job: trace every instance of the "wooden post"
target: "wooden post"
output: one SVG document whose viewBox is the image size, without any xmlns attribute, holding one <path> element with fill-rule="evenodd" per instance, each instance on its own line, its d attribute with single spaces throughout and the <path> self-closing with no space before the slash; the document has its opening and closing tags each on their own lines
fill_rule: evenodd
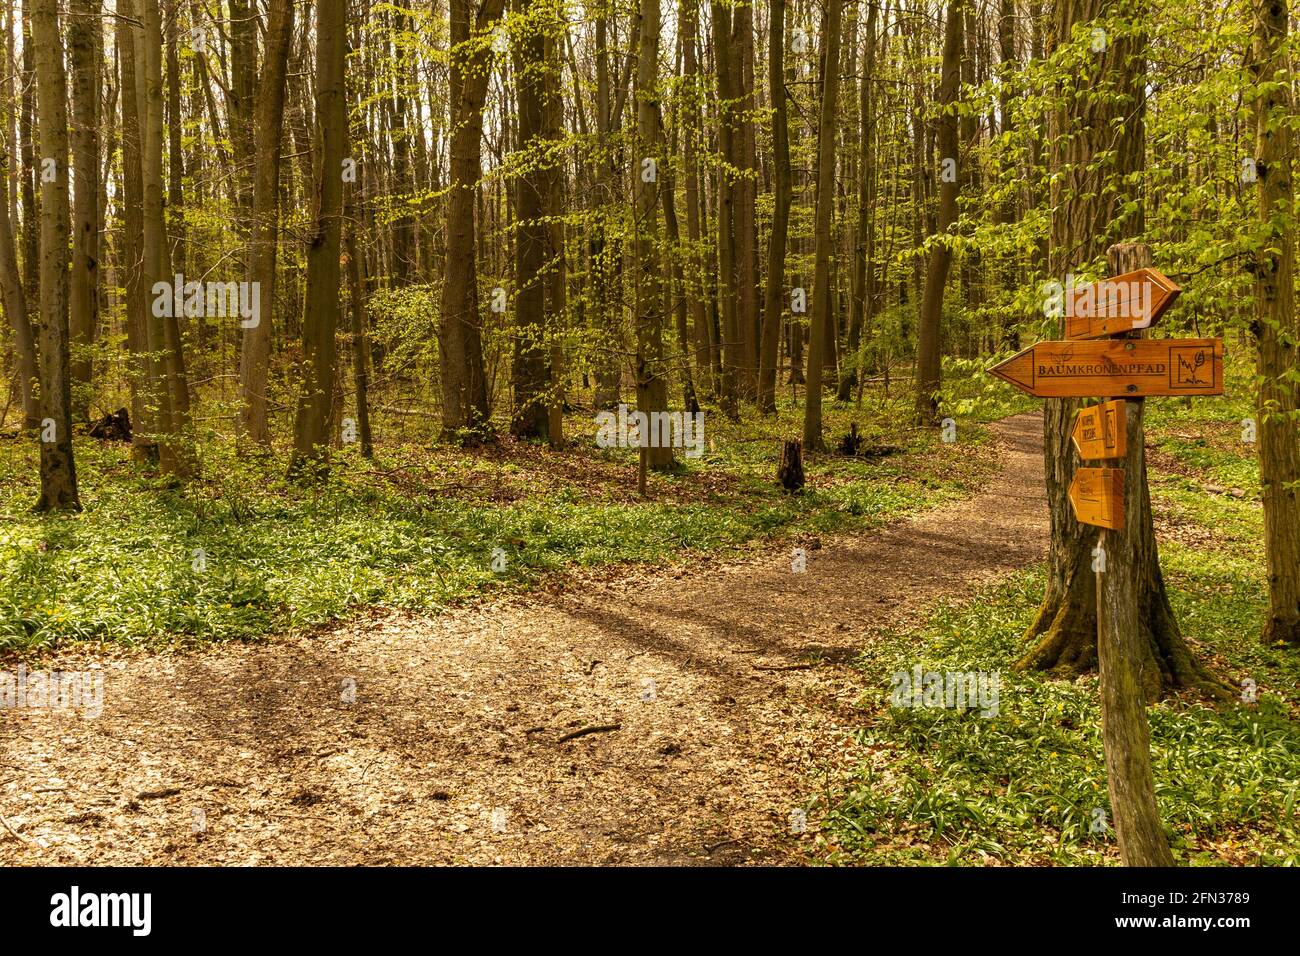
<svg viewBox="0 0 1300 956">
<path fill-rule="evenodd" d="M 1133 517 L 1109 536 L 1103 529 L 1099 541 L 1106 552 L 1106 572 L 1098 575 L 1097 614 L 1102 730 L 1112 815 L 1122 862 L 1128 866 L 1172 866 L 1174 862 L 1158 813 L 1150 757 L 1149 731 L 1140 668 L 1145 658 L 1139 626 L 1139 564 L 1140 522 L 1135 519 L 1147 492 L 1144 456 L 1143 398 L 1125 401 L 1125 422 L 1127 445 L 1124 462 L 1126 511 Z M 1108 266 L 1113 276 L 1152 264 L 1150 250 L 1143 244 L 1113 245 L 1108 252 Z M 1129 333 L 1139 338 L 1144 332 Z"/>
</svg>

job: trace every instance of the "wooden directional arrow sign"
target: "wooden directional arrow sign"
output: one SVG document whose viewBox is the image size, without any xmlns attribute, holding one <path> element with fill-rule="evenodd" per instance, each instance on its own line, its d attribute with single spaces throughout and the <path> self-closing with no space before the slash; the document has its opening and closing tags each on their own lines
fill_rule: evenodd
<svg viewBox="0 0 1300 956">
<path fill-rule="evenodd" d="M 1094 339 L 1150 327 L 1181 293 L 1180 287 L 1158 270 L 1146 268 L 1080 287 L 1067 286 L 1065 300 L 1065 338 L 1079 340 Z"/>
<path fill-rule="evenodd" d="M 1117 468 L 1099 468 L 1085 467 L 1077 470 L 1069 490 L 1069 496 L 1076 518 L 1080 523 L 1115 530 L 1122 530 L 1124 526 L 1124 470 Z"/>
<path fill-rule="evenodd" d="M 1085 460 L 1116 459 L 1125 457 L 1127 422 L 1124 400 L 1115 400 L 1080 409 L 1072 431 L 1072 440 L 1081 458 Z"/>
<path fill-rule="evenodd" d="M 1106 339 L 1094 341 L 1042 341 L 987 370 L 1035 397 L 1128 397 L 1196 395 L 1218 395 L 1223 393 L 1221 339 Z"/>
</svg>

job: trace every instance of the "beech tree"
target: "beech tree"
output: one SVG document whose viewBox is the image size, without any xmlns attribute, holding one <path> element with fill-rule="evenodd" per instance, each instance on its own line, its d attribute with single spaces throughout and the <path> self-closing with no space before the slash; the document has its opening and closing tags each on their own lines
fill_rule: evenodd
<svg viewBox="0 0 1300 956">
<path fill-rule="evenodd" d="M 35 507 L 37 511 L 81 511 L 73 449 L 69 365 L 69 274 L 70 208 L 69 203 L 67 82 L 63 61 L 63 32 L 56 0 L 33 0 L 31 21 L 39 110 L 41 190 L 40 273 L 40 383 L 39 388 L 41 493 Z"/>
<path fill-rule="evenodd" d="M 834 188 L 835 113 L 838 92 L 841 21 L 843 4 L 838 0 L 828 0 L 823 20 L 823 43 L 820 86 L 821 91 L 818 130 L 818 165 L 816 213 L 814 232 L 815 254 L 812 323 L 810 337 L 803 436 L 804 449 L 816 451 L 825 447 L 822 432 L 822 389 L 824 358 L 828 338 L 833 332 L 831 312 L 830 261 L 832 252 L 831 223 L 835 203 Z"/>
<path fill-rule="evenodd" d="M 1142 13 L 1124 0 L 1064 0 L 1056 5 L 1048 53 L 1060 62 L 1059 103 L 1050 120 L 1049 135 L 1052 176 L 1050 270 L 1063 282 L 1070 273 L 1102 256 L 1113 237 L 1142 232 L 1141 206 L 1125 218 L 1117 184 L 1131 180 L 1144 161 L 1143 37 L 1138 34 L 1098 41 L 1091 33 L 1075 33 L 1075 24 L 1102 22 L 1103 16 L 1122 17 L 1130 23 Z M 1075 519 L 1068 492 L 1079 462 L 1070 436 L 1079 400 L 1047 399 L 1044 403 L 1044 452 L 1051 530 L 1047 590 L 1037 616 L 1026 636 L 1029 646 L 1018 666 L 1071 675 L 1096 667 L 1096 586 L 1091 559 L 1096 536 Z M 1193 687 L 1217 695 L 1225 690 L 1195 658 L 1182 635 L 1165 590 L 1153 528 L 1149 494 L 1143 481 L 1141 500 L 1128 502 L 1125 522 L 1136 526 L 1134 573 L 1145 659 L 1136 666 L 1142 688 L 1149 699 L 1176 688 Z"/>
<path fill-rule="evenodd" d="M 280 173 L 288 59 L 293 34 L 294 10 L 293 0 L 270 0 L 266 37 L 266 49 L 254 106 L 255 166 L 253 186 L 248 278 L 258 299 L 257 322 L 245 328 L 241 348 L 240 375 L 242 406 L 237 421 L 246 440 L 266 449 L 271 439 L 267 418 L 267 385 L 275 310 L 276 267 L 279 232 Z"/>
<path fill-rule="evenodd" d="M 308 267 L 303 324 L 303 356 L 290 474 L 304 474 L 310 469 L 320 470 L 329 442 L 336 358 L 335 333 L 340 321 L 340 257 L 347 134 L 346 85 L 347 34 L 345 19 L 347 0 L 317 0 L 316 115 L 320 161 L 316 166 L 315 223 L 307 254 Z"/>
<path fill-rule="evenodd" d="M 446 216 L 446 246 L 439 337 L 442 383 L 442 430 L 444 437 L 475 438 L 490 420 L 479 308 L 477 254 L 478 236 L 475 215 L 475 194 L 481 175 L 482 112 L 488 86 L 492 53 L 489 31 L 502 14 L 504 0 L 481 0 L 471 20 L 471 0 L 450 0 L 450 179 Z"/>
<path fill-rule="evenodd" d="M 947 15 L 938 106 L 940 113 L 937 124 L 938 159 L 940 164 L 938 211 L 932 247 L 929 253 L 918 326 L 915 412 L 918 424 L 931 424 L 936 418 L 941 373 L 940 336 L 944 293 L 953 256 L 951 229 L 957 218 L 958 172 L 964 157 L 959 155 L 957 106 L 962 56 L 965 13 L 963 0 L 951 0 Z"/>
<path fill-rule="evenodd" d="M 1256 317 L 1251 326 L 1257 349 L 1258 395 L 1258 455 L 1262 493 L 1270 607 L 1263 634 L 1265 641 L 1300 645 L 1300 391 L 1300 371 L 1296 359 L 1300 331 L 1295 304 L 1295 192 L 1293 180 L 1293 153 L 1291 75 L 1286 50 L 1290 24 L 1286 0 L 1253 0 L 1254 40 L 1251 69 L 1255 82 L 1256 167 L 1259 211 L 1263 239 L 1255 265 Z"/>
</svg>

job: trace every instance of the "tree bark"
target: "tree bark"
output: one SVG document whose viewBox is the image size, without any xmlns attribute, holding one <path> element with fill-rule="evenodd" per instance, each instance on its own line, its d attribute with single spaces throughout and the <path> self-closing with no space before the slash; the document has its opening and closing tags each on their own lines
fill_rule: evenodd
<svg viewBox="0 0 1300 956">
<path fill-rule="evenodd" d="M 14 233 L 7 200 L 0 203 L 0 290 L 3 294 L 3 302 L 14 336 L 14 345 L 16 358 L 15 369 L 23 411 L 24 427 L 28 429 L 38 428 L 41 419 L 38 401 L 39 391 L 35 335 L 27 310 L 26 296 L 17 260 Z"/>
<path fill-rule="evenodd" d="M 270 0 L 266 33 L 266 48 L 255 107 L 255 158 L 248 277 L 259 303 L 257 324 L 243 329 L 240 360 L 241 405 L 236 425 L 242 448 L 248 442 L 269 450 L 271 441 L 267 418 L 267 388 L 274 316 L 279 219 L 280 173 L 288 59 L 293 36 L 294 6 L 292 0 Z"/>
<path fill-rule="evenodd" d="M 136 12 L 132 0 L 117 0 L 116 43 L 120 74 L 120 94 L 122 126 L 122 187 L 123 191 L 121 243 L 117 253 L 117 267 L 124 276 L 126 334 L 128 349 L 128 375 L 132 404 L 132 457 L 138 463 L 151 466 L 158 461 L 156 436 L 157 409 L 148 354 L 146 285 L 143 264 L 143 196 L 142 163 L 143 137 L 140 111 L 139 74 L 136 52 Z"/>
<path fill-rule="evenodd" d="M 733 90 L 736 96 L 733 114 L 733 150 L 738 174 L 733 186 L 733 231 L 735 246 L 734 274 L 736 286 L 737 379 L 739 391 L 748 401 L 756 401 L 760 340 L 758 304 L 757 177 L 756 139 L 753 115 L 755 106 L 753 5 L 741 2 L 732 9 L 730 47 Z"/>
<path fill-rule="evenodd" d="M 774 177 L 773 216 L 768 249 L 768 270 L 763 309 L 758 389 L 758 404 L 761 411 L 770 415 L 776 411 L 776 383 L 779 339 L 783 315 L 786 283 L 785 268 L 791 199 L 791 171 L 789 149 L 787 93 L 785 83 L 784 55 L 786 0 L 772 0 L 770 10 L 768 73 L 773 108 L 772 129 Z"/>
<path fill-rule="evenodd" d="M 89 0 L 70 0 L 67 29 L 70 64 L 72 123 L 70 130 L 74 181 L 72 214 L 73 230 L 72 272 L 70 282 L 70 369 L 74 419 L 87 420 L 92 367 L 90 351 L 97 322 L 98 290 L 98 231 L 99 171 L 98 64 L 94 34 L 102 29 L 98 6 Z"/>
<path fill-rule="evenodd" d="M 41 169 L 40 298 L 40 462 L 41 493 L 35 511 L 81 511 L 72 442 L 69 365 L 69 251 L 70 213 L 68 189 L 68 133 L 67 82 L 63 61 L 63 44 L 57 0 L 32 0 L 31 30 L 35 53 Z"/>
<path fill-rule="evenodd" d="M 317 27 L 315 112 L 321 161 L 316 169 L 314 230 L 308 246 L 302 341 L 302 360 L 290 476 L 310 477 L 325 470 L 336 368 L 336 332 L 340 319 L 340 255 L 343 202 L 343 167 L 348 137 L 345 72 L 348 41 L 346 30 L 346 0 L 317 0 Z"/>
<path fill-rule="evenodd" d="M 839 401 L 848 401 L 861 373 L 859 366 L 859 351 L 864 330 L 869 335 L 873 312 L 875 288 L 874 241 L 875 167 L 874 135 L 875 131 L 874 100 L 872 89 L 875 73 L 878 0 L 868 0 L 869 9 L 866 26 L 866 43 L 861 81 L 859 107 L 861 122 L 859 149 L 858 227 L 854 249 L 854 269 L 849 334 L 847 345 L 848 358 L 842 365 L 838 395 Z"/>
<path fill-rule="evenodd" d="M 830 263 L 832 248 L 831 223 L 835 201 L 835 122 L 839 80 L 839 64 L 843 0 L 828 0 L 822 28 L 823 44 L 821 63 L 821 95 L 818 134 L 817 188 L 814 230 L 815 255 L 812 323 L 808 360 L 803 437 L 803 447 L 810 452 L 823 450 L 822 421 L 823 357 L 827 347 L 827 339 L 832 333 Z"/>
<path fill-rule="evenodd" d="M 161 15 L 158 0 L 143 0 L 141 12 L 142 29 L 137 31 L 137 69 L 143 60 L 143 70 L 136 69 L 143 121 L 141 131 L 142 150 L 140 155 L 143 208 L 141 257 L 143 274 L 142 288 L 149 292 L 150 302 L 145 318 L 149 374 L 149 400 L 154 409 L 160 468 L 166 474 L 181 478 L 193 473 L 193 450 L 185 446 L 188 417 L 188 398 L 179 351 L 179 344 L 174 308 L 159 308 L 162 297 L 171 296 L 172 276 L 168 267 L 163 177 L 163 92 Z"/>
<path fill-rule="evenodd" d="M 950 0 L 945 31 L 939 99 L 940 115 L 937 125 L 937 144 L 941 169 L 936 227 L 928 262 L 918 325 L 915 417 L 918 424 L 931 425 L 937 419 L 938 401 L 937 396 L 941 383 L 941 358 L 940 341 L 943 298 L 953 255 L 951 229 L 957 218 L 957 201 L 961 174 L 954 168 L 963 161 L 959 154 L 957 109 L 964 33 L 965 0 Z"/>
<path fill-rule="evenodd" d="M 546 438 L 549 428 L 545 339 L 546 309 L 545 265 L 548 242 L 548 225 L 544 218 L 545 180 L 543 166 L 551 161 L 544 156 L 545 62 L 545 25 L 541 0 L 513 0 L 516 27 L 513 39 L 517 124 L 516 148 L 521 155 L 520 171 L 515 180 L 515 291 L 512 326 L 513 352 L 511 369 L 515 400 L 510 432 L 518 438 Z"/>
<path fill-rule="evenodd" d="M 481 171 L 482 112 L 491 71 L 490 46 L 467 44 L 471 36 L 482 37 L 502 15 L 504 0 L 482 0 L 471 26 L 470 0 L 450 0 L 451 44 L 450 95 L 451 107 L 450 178 L 446 220 L 447 239 L 439 340 L 443 399 L 442 432 L 444 439 L 477 440 L 490 428 L 490 412 L 482 347 L 478 292 L 478 238 L 475 220 L 475 203 Z"/>
<path fill-rule="evenodd" d="M 1297 367 L 1296 344 L 1300 337 L 1295 305 L 1295 193 L 1293 180 L 1291 123 L 1294 119 L 1290 100 L 1291 76 L 1286 52 L 1289 27 L 1287 0 L 1254 0 L 1254 55 L 1251 67 L 1258 95 L 1255 101 L 1257 182 L 1260 220 L 1270 236 L 1255 261 L 1256 316 L 1251 328 L 1257 349 L 1257 371 L 1261 379 L 1257 403 L 1257 442 L 1264 517 L 1266 563 L 1269 588 L 1269 611 L 1262 635 L 1265 642 L 1300 645 L 1300 386 L 1296 383 Z"/>
<path fill-rule="evenodd" d="M 735 234 L 736 187 L 730 169 L 737 166 L 736 134 L 731 116 L 737 95 L 734 83 L 736 73 L 732 66 L 731 29 L 732 9 L 715 0 L 711 4 L 712 29 L 717 91 L 717 133 L 718 149 L 722 162 L 717 172 L 716 199 L 717 203 L 716 226 L 717 261 L 716 291 L 721 331 L 721 374 L 719 384 L 719 396 L 724 413 L 733 418 L 738 416 L 737 394 L 741 365 L 741 338 L 738 321 L 739 310 L 737 264 L 738 249 Z"/>
<path fill-rule="evenodd" d="M 715 398 L 717 387 L 712 374 L 713 368 L 709 321 L 705 302 L 707 266 L 700 249 L 703 232 L 700 213 L 701 201 L 699 152 L 702 135 L 700 105 L 704 92 L 700 79 L 696 47 L 698 40 L 698 0 L 681 0 L 679 16 L 682 30 L 684 98 L 681 117 L 687 238 L 689 246 L 685 271 L 685 288 L 691 320 L 694 350 L 695 380 L 702 390 Z"/>
<path fill-rule="evenodd" d="M 667 410 L 667 389 L 663 335 L 665 318 L 658 263 L 660 247 L 658 215 L 660 182 L 659 171 L 667 166 L 659 134 L 659 102 L 658 57 L 661 22 L 660 0 L 640 0 L 639 43 L 636 80 L 638 160 L 635 175 L 637 274 L 636 305 L 636 343 L 637 409 L 649 415 Z M 648 448 L 646 439 L 651 435 L 641 435 L 644 465 L 656 470 L 666 470 L 673 465 L 674 457 L 672 447 L 662 442 Z M 653 161 L 654 177 L 647 176 L 646 159 Z"/>
<path fill-rule="evenodd" d="M 369 408 L 370 352 L 365 309 L 366 283 L 363 272 L 366 263 L 358 252 L 356 237 L 358 219 L 355 209 L 355 186 L 351 191 L 354 198 L 352 214 L 348 217 L 345 238 L 350 304 L 351 328 L 351 346 L 358 434 L 362 456 L 367 459 L 373 458 L 373 439 Z"/>
</svg>

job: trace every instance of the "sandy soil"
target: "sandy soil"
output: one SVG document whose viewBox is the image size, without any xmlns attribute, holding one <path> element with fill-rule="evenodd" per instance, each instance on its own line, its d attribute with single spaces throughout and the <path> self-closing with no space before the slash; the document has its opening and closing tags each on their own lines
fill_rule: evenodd
<svg viewBox="0 0 1300 956">
<path fill-rule="evenodd" d="M 1020 415 L 996 426 L 1004 468 L 983 493 L 864 537 L 806 542 L 806 572 L 794 573 L 790 547 L 741 563 L 653 573 L 546 594 L 525 595 L 435 618 L 366 613 L 323 634 L 256 645 L 221 645 L 202 652 L 104 657 L 71 650 L 43 667 L 104 669 L 104 710 L 98 718 L 70 711 L 0 710 L 0 864 L 797 864 L 812 840 L 815 819 L 799 834 L 798 813 L 816 796 L 824 770 L 859 758 L 849 740 L 862 687 L 847 662 L 880 629 L 916 620 L 940 597 L 958 597 L 1046 553 L 1039 418 Z"/>
</svg>

